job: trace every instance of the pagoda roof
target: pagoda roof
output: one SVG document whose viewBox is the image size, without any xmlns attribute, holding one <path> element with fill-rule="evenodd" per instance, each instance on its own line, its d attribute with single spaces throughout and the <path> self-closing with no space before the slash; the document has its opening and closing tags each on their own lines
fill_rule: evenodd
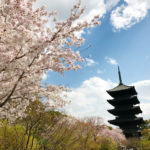
<svg viewBox="0 0 150 150">
<path fill-rule="evenodd" d="M 128 90 L 134 88 L 134 86 L 129 86 L 122 84 L 120 84 L 114 88 L 107 91 L 108 92 L 116 92 L 124 90 Z"/>
<path fill-rule="evenodd" d="M 135 106 L 133 107 L 129 107 L 119 108 L 115 109 L 117 108 L 108 110 L 108 112 L 114 115 L 118 116 L 119 114 L 119 116 L 123 114 L 127 114 L 125 115 L 132 114 L 137 114 L 142 113 L 142 112 L 139 106 Z"/>
<path fill-rule="evenodd" d="M 140 103 L 136 95 L 134 95 L 129 97 L 119 98 L 111 99 L 107 100 L 111 105 L 115 106 L 127 104 L 139 104 Z"/>
<path fill-rule="evenodd" d="M 137 93 L 134 86 L 128 86 L 123 84 L 119 84 L 119 85 L 112 89 L 108 90 L 107 89 L 107 93 L 111 96 L 116 98 L 117 97 L 121 97 L 127 95 L 137 95 Z"/>
<path fill-rule="evenodd" d="M 113 89 L 107 90 L 107 93 L 113 97 L 119 97 L 125 95 L 123 96 L 128 95 L 136 95 L 137 93 L 134 87 L 135 86 L 128 86 L 124 84 L 123 84 L 120 71 L 119 67 L 118 65 L 118 70 L 119 80 L 119 84 L 115 87 Z"/>
<path fill-rule="evenodd" d="M 114 120 L 109 120 L 108 122 L 114 125 L 117 125 L 118 126 L 122 124 L 127 124 L 127 125 L 131 123 L 132 125 L 132 123 L 135 124 L 139 124 L 144 123 L 144 121 L 142 117 L 137 117 L 139 118 L 131 118 L 133 119 L 129 118 L 125 119 L 123 118 L 124 119 L 118 118 L 117 118 Z"/>
</svg>

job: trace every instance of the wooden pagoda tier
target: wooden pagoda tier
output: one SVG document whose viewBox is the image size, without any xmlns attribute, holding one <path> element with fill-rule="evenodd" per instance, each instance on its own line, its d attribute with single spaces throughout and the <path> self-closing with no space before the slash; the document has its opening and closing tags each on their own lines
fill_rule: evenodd
<svg viewBox="0 0 150 150">
<path fill-rule="evenodd" d="M 139 114 L 143 112 L 142 111 L 140 108 L 141 107 L 136 105 L 140 103 L 137 97 L 137 93 L 134 86 L 128 86 L 123 84 L 122 81 L 120 71 L 118 66 L 119 79 L 120 81 L 119 85 L 112 89 L 107 91 L 107 93 L 114 98 L 110 100 L 106 100 L 113 106 L 114 106 L 114 109 L 112 109 L 108 110 L 108 112 L 117 117 L 113 120 L 109 120 L 108 122 L 112 124 L 120 127 L 127 138 L 130 137 L 139 136 L 141 135 L 140 131 L 140 127 L 143 122 L 144 124 L 143 118 L 141 117 L 137 117 L 135 116 Z"/>
<path fill-rule="evenodd" d="M 127 97 L 133 96 L 138 94 L 137 93 L 134 87 L 135 86 L 127 86 L 123 84 L 119 84 L 119 85 L 112 89 L 107 91 L 109 95 L 115 98 L 120 99 L 118 98 L 125 99 Z"/>
<path fill-rule="evenodd" d="M 133 118 L 117 118 L 114 120 L 109 120 L 109 124 L 110 123 L 114 125 L 121 126 L 122 128 L 123 124 L 125 127 L 123 128 L 128 128 L 129 126 L 133 127 L 132 125 L 137 125 L 143 123 L 143 118 L 141 117 L 137 117 Z M 138 126 L 134 126 L 135 128 Z M 124 125 L 127 124 L 128 126 Z"/>
<path fill-rule="evenodd" d="M 114 106 L 117 106 L 122 104 L 123 103 L 130 103 L 132 106 L 134 104 L 135 105 L 140 103 L 139 100 L 138 100 L 136 95 L 132 96 L 130 96 L 124 97 L 120 99 L 120 98 L 113 99 L 111 100 L 107 100 L 108 102 L 109 103 Z"/>
<path fill-rule="evenodd" d="M 139 106 L 132 106 L 134 107 L 126 106 L 127 107 L 124 106 L 122 107 L 118 107 L 117 109 L 117 107 L 114 109 L 112 109 L 108 110 L 108 112 L 116 116 L 127 115 L 128 113 L 128 117 L 131 113 L 132 115 L 137 114 L 142 113 L 142 112 Z"/>
</svg>

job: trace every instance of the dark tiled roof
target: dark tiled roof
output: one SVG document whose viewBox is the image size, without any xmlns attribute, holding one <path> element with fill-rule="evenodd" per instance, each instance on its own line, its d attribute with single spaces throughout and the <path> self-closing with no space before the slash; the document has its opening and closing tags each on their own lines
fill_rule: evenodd
<svg viewBox="0 0 150 150">
<path fill-rule="evenodd" d="M 111 99 L 107 100 L 110 104 L 114 106 L 118 106 L 128 104 L 139 104 L 140 103 L 138 99 L 137 100 L 137 96 L 134 95 L 134 96 L 120 98 L 116 99 L 118 98 L 114 99 Z"/>
<path fill-rule="evenodd" d="M 117 108 L 108 110 L 108 112 L 109 112 L 114 115 L 123 114 L 127 114 L 125 115 L 132 114 L 137 114 L 142 113 L 142 111 L 139 106 L 133 106 L 135 107 L 131 107 Z"/>
<path fill-rule="evenodd" d="M 126 90 L 134 88 L 134 86 L 129 86 L 122 84 L 120 84 L 114 88 L 110 90 L 107 91 L 110 92 L 114 92 L 119 91 Z"/>
<path fill-rule="evenodd" d="M 131 123 L 140 124 L 144 122 L 143 118 L 141 117 L 137 117 L 139 118 L 133 118 L 135 119 L 129 118 L 128 119 L 120 118 L 122 119 L 118 118 L 113 120 L 109 120 L 108 122 L 115 125 L 126 124 L 124 123 L 128 124 Z"/>
</svg>

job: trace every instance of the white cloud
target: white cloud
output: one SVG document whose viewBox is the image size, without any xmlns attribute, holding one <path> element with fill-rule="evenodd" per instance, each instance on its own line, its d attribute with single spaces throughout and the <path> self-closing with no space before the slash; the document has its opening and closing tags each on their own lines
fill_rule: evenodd
<svg viewBox="0 0 150 150">
<path fill-rule="evenodd" d="M 140 105 L 143 112 L 141 116 L 144 116 L 145 119 L 150 119 L 150 103 L 146 103 L 142 102 Z"/>
<path fill-rule="evenodd" d="M 106 0 L 106 6 L 108 11 L 112 9 L 113 7 L 117 5 L 120 0 Z"/>
<path fill-rule="evenodd" d="M 45 5 L 48 11 L 57 11 L 58 13 L 58 17 L 60 20 L 64 20 L 64 19 L 68 18 L 69 14 L 70 14 L 70 10 L 72 7 L 77 1 L 75 0 L 43 0 L 45 1 L 41 0 L 38 0 L 36 4 L 36 7 L 41 7 L 39 6 Z"/>
<path fill-rule="evenodd" d="M 148 11 L 150 8 L 150 0 L 124 0 L 124 4 L 122 4 L 116 8 L 111 12 L 111 21 L 113 26 L 117 29 L 126 29 L 137 23 L 141 20 L 147 15 Z M 121 0 L 82 0 L 82 6 L 86 6 L 86 8 L 85 12 L 81 17 L 79 20 L 80 21 L 90 21 L 95 15 L 99 15 L 101 19 L 105 14 L 113 9 L 120 1 Z M 73 6 L 75 4 L 79 1 L 77 0 L 54 0 L 56 1 L 50 0 L 38 0 L 38 3 L 37 1 L 36 6 L 46 5 L 48 11 L 50 11 L 54 10 L 58 12 L 58 16 L 57 16 L 60 21 L 65 20 L 69 17 L 70 13 L 70 10 Z M 78 35 L 80 35 L 85 32 L 82 32 Z"/>
<path fill-rule="evenodd" d="M 46 6 L 49 11 L 54 10 L 58 11 L 58 18 L 61 20 L 65 20 L 70 14 L 70 10 L 73 6 L 75 4 L 79 1 L 77 0 L 54 0 L 56 1 L 50 0 L 44 0 L 44 2 L 41 0 L 39 0 L 37 4 L 37 6 L 46 5 Z M 98 15 L 103 16 L 106 12 L 106 3 L 105 5 L 104 0 L 91 0 L 93 1 L 86 0 L 82 0 L 82 6 L 86 6 L 86 10 L 84 16 L 83 14 L 82 18 L 88 20 L 86 19 L 90 20 L 93 16 L 100 14 Z"/>
<path fill-rule="evenodd" d="M 47 73 L 43 73 L 41 77 L 43 79 L 41 80 L 46 80 L 47 78 Z"/>
<path fill-rule="evenodd" d="M 108 63 L 112 65 L 118 65 L 118 62 L 114 59 L 109 57 L 105 57 L 105 58 L 107 62 Z"/>
<path fill-rule="evenodd" d="M 107 4 L 106 2 L 105 4 L 104 0 L 83 0 L 81 1 L 82 7 L 86 6 L 85 12 L 84 13 L 77 21 L 73 23 L 73 25 L 81 21 L 81 22 L 85 21 L 90 22 L 93 18 L 95 16 L 99 15 L 101 19 L 106 13 L 109 7 L 113 6 L 111 1 L 113 1 L 115 5 L 116 1 L 117 0 L 108 0 Z M 71 10 L 73 6 L 73 5 L 78 3 L 78 0 L 44 0 L 38 0 L 35 6 L 36 7 L 43 6 L 41 5 L 46 5 L 47 10 L 50 11 L 57 11 L 57 18 L 59 21 L 63 21 L 67 19 L 70 15 Z M 82 34 L 86 34 L 85 33 L 84 31 L 77 31 L 79 32 L 75 32 L 75 33 L 77 37 L 81 37 Z M 50 26 L 53 28 L 54 27 L 54 23 L 50 20 L 48 24 Z M 89 32 L 86 33 L 89 34 Z"/>
<path fill-rule="evenodd" d="M 71 90 L 73 91 L 68 94 L 69 101 L 70 99 L 71 101 L 71 103 L 65 108 L 68 113 L 72 115 L 77 117 L 94 116 L 99 116 L 104 118 L 105 122 L 110 119 L 114 119 L 114 116 L 113 116 L 107 112 L 108 109 L 112 109 L 113 108 L 109 103 L 108 105 L 107 99 L 113 99 L 107 94 L 106 90 L 108 90 L 116 86 L 117 84 L 110 81 L 108 81 L 104 80 L 99 77 L 93 77 L 89 79 L 84 81 L 80 87 Z M 141 103 L 140 106 L 143 112 L 143 113 L 139 115 L 144 117 L 144 119 L 149 119 L 150 117 L 150 91 L 150 80 L 145 80 L 147 81 L 142 81 L 134 83 L 136 89 L 138 93 L 138 97 Z"/>
<path fill-rule="evenodd" d="M 85 58 L 85 65 L 88 66 L 92 66 L 96 64 L 98 63 L 93 60 L 94 59 Z"/>
<path fill-rule="evenodd" d="M 107 103 L 107 99 L 108 99 L 112 98 L 106 93 L 106 90 L 110 89 L 116 85 L 117 84 L 110 82 L 112 81 L 106 81 L 100 78 L 96 77 L 93 77 L 88 80 L 84 81 L 80 87 L 75 89 L 72 89 L 72 91 L 69 95 L 68 93 L 68 98 L 72 101 L 70 105 L 66 107 L 67 112 L 68 112 L 72 115 L 77 116 L 75 117 L 93 116 L 100 116 L 107 120 L 111 118 L 112 120 L 113 116 L 108 113 L 107 110 L 108 109 L 113 107 Z"/>
<path fill-rule="evenodd" d="M 81 17 L 79 20 L 80 21 L 90 21 L 94 16 L 99 15 L 101 17 L 103 17 L 106 13 L 108 11 L 113 7 L 120 1 L 118 0 L 86 0 L 82 0 L 81 2 L 83 7 L 86 6 L 86 8 L 85 12 Z M 36 2 L 36 7 L 43 6 L 41 5 L 46 5 L 48 11 L 56 11 L 58 12 L 58 16 L 57 16 L 59 20 L 64 20 L 68 18 L 70 14 L 70 10 L 73 6 L 75 4 L 79 1 L 77 0 L 45 0 L 38 0 L 37 4 Z"/>
<path fill-rule="evenodd" d="M 150 119 L 150 80 L 143 80 L 145 81 L 140 81 L 132 84 L 135 86 L 135 87 L 138 93 L 138 97 L 141 102 L 141 103 L 140 105 L 143 112 L 142 115 L 143 115 L 145 119 Z"/>
<path fill-rule="evenodd" d="M 98 74 L 103 74 L 101 73 L 105 72 L 99 69 L 97 71 Z"/>
<path fill-rule="evenodd" d="M 148 100 L 150 101 L 150 80 L 143 80 L 145 81 L 140 81 L 133 84 L 136 88 L 139 94 L 139 98 L 141 99 Z"/>
<path fill-rule="evenodd" d="M 148 11 L 150 8 L 150 0 L 124 0 L 125 4 L 123 4 L 119 6 L 114 10 L 112 11 L 111 16 L 111 21 L 113 26 L 117 29 L 125 29 L 129 28 L 140 21 L 147 15 Z"/>
</svg>

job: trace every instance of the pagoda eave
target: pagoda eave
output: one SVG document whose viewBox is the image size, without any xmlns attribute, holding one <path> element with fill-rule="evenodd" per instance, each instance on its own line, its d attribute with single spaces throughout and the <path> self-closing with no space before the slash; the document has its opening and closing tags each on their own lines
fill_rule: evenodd
<svg viewBox="0 0 150 150">
<path fill-rule="evenodd" d="M 133 118 L 127 119 L 121 119 L 109 120 L 108 122 L 114 125 L 115 125 L 119 126 L 125 123 L 128 124 L 132 123 L 136 124 L 140 124 L 144 123 L 144 121 L 142 117 L 138 117 L 140 118 L 136 118 L 132 119 Z"/>
<path fill-rule="evenodd" d="M 113 88 L 114 89 L 107 90 L 108 93 L 116 92 L 125 91 L 134 90 L 136 92 L 135 88 L 133 87 L 135 86 L 128 86 L 123 84 L 119 84 L 119 85 Z"/>
<path fill-rule="evenodd" d="M 134 104 L 135 105 L 140 103 L 138 99 L 137 100 L 137 96 L 134 96 L 130 98 L 118 99 L 111 99 L 107 100 L 108 102 L 109 103 L 114 106 L 121 105 L 125 104 L 123 103 L 127 103 Z"/>
<path fill-rule="evenodd" d="M 121 108 L 119 109 L 111 109 L 107 111 L 112 114 L 118 116 L 118 115 L 122 115 L 126 114 L 124 115 L 133 114 L 137 114 L 142 113 L 142 111 L 139 106 L 134 107 L 130 108 L 131 107 L 122 109 Z"/>
<path fill-rule="evenodd" d="M 122 95 L 126 95 L 129 94 L 133 95 L 137 95 L 137 93 L 134 87 L 134 86 L 119 85 L 113 89 L 107 91 L 108 94 L 113 97 L 118 97 Z"/>
</svg>

